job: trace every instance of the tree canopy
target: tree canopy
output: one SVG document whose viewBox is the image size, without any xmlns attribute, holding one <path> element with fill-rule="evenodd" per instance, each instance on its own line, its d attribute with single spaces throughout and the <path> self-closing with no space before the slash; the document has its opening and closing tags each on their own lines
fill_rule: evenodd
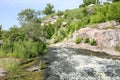
<svg viewBox="0 0 120 80">
<path fill-rule="evenodd" d="M 24 9 L 26 10 L 22 10 L 19 14 L 18 12 L 18 18 L 17 18 L 20 24 L 28 23 L 32 21 L 36 21 L 40 15 L 40 11 L 36 11 L 33 9 Z"/>
<path fill-rule="evenodd" d="M 79 8 L 82 7 L 89 6 L 87 5 L 94 4 L 99 4 L 101 2 L 98 0 L 83 0 L 83 4 L 80 5 Z"/>
<path fill-rule="evenodd" d="M 48 3 L 44 10 L 43 11 L 44 14 L 47 15 L 51 14 L 55 12 L 56 11 L 52 9 L 54 9 L 54 6 L 49 3 Z"/>
</svg>

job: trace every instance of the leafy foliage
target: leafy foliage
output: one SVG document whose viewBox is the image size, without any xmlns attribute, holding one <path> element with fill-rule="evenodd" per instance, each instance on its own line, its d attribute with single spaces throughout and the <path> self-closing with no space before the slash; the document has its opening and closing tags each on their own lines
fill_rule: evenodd
<svg viewBox="0 0 120 80">
<path fill-rule="evenodd" d="M 54 6 L 49 3 L 48 5 L 47 3 L 47 5 L 43 11 L 44 14 L 48 15 L 54 13 L 56 11 L 53 10 Z"/>
<path fill-rule="evenodd" d="M 57 14 L 59 16 L 63 15 L 63 12 L 62 11 L 58 11 Z"/>
<path fill-rule="evenodd" d="M 89 37 L 85 37 L 84 39 L 83 37 L 83 42 L 85 43 L 89 43 L 90 42 Z"/>
<path fill-rule="evenodd" d="M 32 24 L 25 24 L 23 25 L 19 28 L 16 26 L 11 27 L 9 30 L 10 31 L 2 31 L 2 39 L 4 42 L 1 46 L 1 48 L 0 46 L 1 51 L 0 53 L 5 54 L 7 56 L 9 56 L 21 58 L 29 58 L 37 56 L 39 56 L 39 55 L 47 50 L 47 45 L 46 45 L 44 37 L 42 37 L 40 29 L 39 24 L 35 22 L 30 23 Z"/>
<path fill-rule="evenodd" d="M 120 52 L 120 45 L 116 45 L 115 48 L 116 50 Z"/>
<path fill-rule="evenodd" d="M 90 45 L 94 46 L 98 44 L 97 43 L 95 39 L 91 39 L 93 40 L 90 40 Z"/>
<path fill-rule="evenodd" d="M 91 7 L 83 7 L 85 6 L 95 2 L 95 0 L 88 0 L 90 1 L 84 0 L 84 2 L 85 4 L 80 8 L 72 10 L 67 10 L 63 12 L 59 11 L 57 11 L 59 12 L 50 16 L 58 15 L 59 17 L 59 18 L 55 24 L 49 24 L 44 26 L 40 26 L 40 23 L 42 19 L 40 18 L 40 14 L 41 12 L 33 10 L 34 9 L 26 9 L 21 11 L 18 15 L 18 19 L 21 24 L 21 25 L 19 28 L 16 26 L 15 25 L 8 30 L 2 30 L 2 26 L 0 26 L 0 56 L 4 55 L 5 56 L 12 56 L 16 57 L 23 58 L 27 57 L 28 58 L 37 56 L 46 51 L 47 47 L 46 43 L 46 39 L 55 39 L 55 42 L 58 42 L 63 40 L 64 38 L 72 36 L 72 34 L 73 32 L 90 24 L 99 23 L 107 21 L 114 20 L 120 22 L 120 2 L 112 3 L 113 4 L 98 5 L 92 6 L 92 10 Z M 43 11 L 44 14 L 48 15 L 54 13 L 55 11 L 53 10 L 54 6 L 50 4 L 47 4 L 47 5 Z M 88 36 L 82 39 L 84 43 L 90 43 L 91 45 L 95 45 L 97 41 L 93 40 L 89 40 Z M 64 27 L 60 25 L 63 23 L 61 22 L 65 22 L 67 23 Z M 82 40 L 77 39 L 78 41 L 77 43 Z M 64 15 L 64 18 L 61 17 L 61 15 Z M 88 2 L 85 2 L 86 1 Z"/>
<path fill-rule="evenodd" d="M 95 4 L 96 2 L 96 0 L 83 0 L 83 2 L 86 6 L 91 4 Z"/>
<path fill-rule="evenodd" d="M 77 44 L 81 43 L 82 39 L 83 38 L 78 38 L 78 36 L 75 40 L 76 45 Z"/>
<path fill-rule="evenodd" d="M 21 24 L 28 24 L 26 23 L 30 24 L 32 20 L 33 23 L 33 21 L 37 21 L 37 19 L 38 19 L 40 15 L 40 11 L 36 11 L 32 9 L 24 9 L 26 10 L 22 10 L 19 14 L 18 12 L 18 20 L 20 23 Z"/>
</svg>

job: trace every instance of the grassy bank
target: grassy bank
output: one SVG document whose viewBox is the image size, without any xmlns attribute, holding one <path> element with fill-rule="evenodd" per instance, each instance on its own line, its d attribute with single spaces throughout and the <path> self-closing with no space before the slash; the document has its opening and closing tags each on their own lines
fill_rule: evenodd
<svg viewBox="0 0 120 80">
<path fill-rule="evenodd" d="M 7 75 L 4 77 L 0 77 L 0 80 L 44 80 L 44 75 L 42 71 L 40 70 L 36 72 L 32 72 L 25 70 L 28 68 L 34 65 L 38 65 L 39 61 L 39 57 L 31 59 L 24 60 L 26 59 L 19 60 L 21 59 L 9 58 L 1 58 L 0 61 L 0 66 L 5 69 L 7 70 Z"/>
</svg>

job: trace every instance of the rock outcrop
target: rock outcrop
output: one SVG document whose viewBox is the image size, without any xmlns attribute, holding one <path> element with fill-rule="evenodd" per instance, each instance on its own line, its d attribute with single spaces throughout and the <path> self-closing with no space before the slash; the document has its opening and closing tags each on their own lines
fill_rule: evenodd
<svg viewBox="0 0 120 80">
<path fill-rule="evenodd" d="M 105 49 L 109 48 L 113 48 L 120 43 L 120 37 L 119 33 L 120 35 L 120 30 L 115 29 L 101 30 L 94 29 L 88 28 L 82 28 L 84 29 L 80 29 L 80 30 L 75 32 L 73 35 L 72 41 L 73 40 L 74 41 L 76 37 L 82 37 L 82 38 L 86 36 L 90 38 L 91 39 L 95 39 L 97 42 L 97 47 L 101 49 L 103 48 L 107 48 Z"/>
<path fill-rule="evenodd" d="M 48 25 L 48 23 L 53 24 L 55 24 L 59 18 L 59 16 L 55 16 L 47 18 L 41 22 L 41 26 Z"/>
</svg>

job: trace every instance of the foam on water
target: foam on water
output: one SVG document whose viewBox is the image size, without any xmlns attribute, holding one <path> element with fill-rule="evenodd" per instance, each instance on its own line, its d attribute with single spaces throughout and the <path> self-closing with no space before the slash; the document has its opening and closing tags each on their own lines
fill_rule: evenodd
<svg viewBox="0 0 120 80">
<path fill-rule="evenodd" d="M 51 75 L 46 79 L 49 80 L 120 80 L 120 62 L 119 60 L 115 60 L 103 58 L 100 58 L 95 56 L 91 56 L 79 54 L 75 51 L 74 50 L 63 48 L 65 49 L 57 49 L 56 52 L 57 52 L 56 56 L 58 59 L 51 63 L 50 68 L 50 73 Z"/>
</svg>

